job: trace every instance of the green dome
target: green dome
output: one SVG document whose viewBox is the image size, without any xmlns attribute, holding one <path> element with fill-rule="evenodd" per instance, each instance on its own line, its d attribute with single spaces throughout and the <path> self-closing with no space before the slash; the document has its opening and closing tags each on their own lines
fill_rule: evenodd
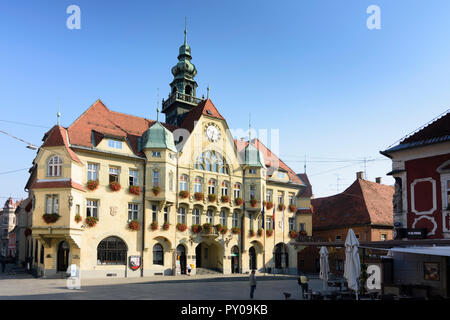
<svg viewBox="0 0 450 320">
<path fill-rule="evenodd" d="M 245 149 L 245 164 L 252 167 L 261 167 L 266 168 L 263 154 L 252 144 L 250 142 L 249 144 Z"/>
<path fill-rule="evenodd" d="M 178 152 L 175 146 L 172 132 L 165 128 L 160 122 L 156 122 L 153 126 L 151 126 L 148 130 L 144 132 L 140 141 L 141 151 L 147 149 L 168 149 L 174 152 Z"/>
</svg>

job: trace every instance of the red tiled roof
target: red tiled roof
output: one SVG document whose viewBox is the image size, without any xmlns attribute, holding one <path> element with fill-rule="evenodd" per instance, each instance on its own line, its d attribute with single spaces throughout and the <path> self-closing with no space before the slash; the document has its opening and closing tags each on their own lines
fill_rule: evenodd
<svg viewBox="0 0 450 320">
<path fill-rule="evenodd" d="M 81 185 L 75 182 L 71 179 L 68 181 L 40 181 L 42 182 L 37 181 L 32 184 L 30 188 L 30 189 L 49 188 L 73 188 L 82 191 L 86 191 L 86 189 Z"/>
<path fill-rule="evenodd" d="M 195 124 L 199 119 L 202 115 L 204 115 L 218 119 L 225 120 L 219 112 L 211 100 L 208 99 L 203 101 L 197 106 L 191 109 L 187 114 L 182 123 L 180 127 L 186 129 L 191 133 L 194 128 Z"/>
<path fill-rule="evenodd" d="M 67 130 L 59 125 L 55 125 L 54 127 L 47 132 L 44 136 L 43 140 L 44 142 L 41 148 L 57 146 L 65 146 L 66 149 L 71 159 L 79 163 L 81 163 L 80 159 L 78 157 L 69 146 L 68 144 L 67 137 Z"/>
<path fill-rule="evenodd" d="M 314 199 L 311 200 L 313 208 L 313 229 L 322 228 L 329 228 L 347 226 L 373 224 L 380 225 L 393 226 L 393 203 L 392 205 L 394 191 L 393 187 L 372 182 L 361 179 L 358 179 L 343 192 L 333 196 Z"/>
<path fill-rule="evenodd" d="M 138 152 L 138 138 L 156 122 L 148 119 L 109 110 L 100 99 L 98 100 L 69 126 L 68 130 L 70 142 L 73 145 L 88 147 L 93 147 L 92 142 L 92 133 L 94 133 L 94 141 L 96 145 L 102 140 L 105 135 L 114 137 L 128 141 L 133 152 L 138 155 L 143 156 L 143 153 Z M 178 127 L 163 123 L 161 124 L 171 131 L 173 131 Z"/>
<path fill-rule="evenodd" d="M 296 175 L 299 177 L 303 183 L 307 186 L 305 189 L 300 192 L 300 196 L 305 197 L 312 197 L 313 193 L 312 192 L 312 186 L 307 176 L 307 174 L 300 174 L 302 173 Z"/>
<path fill-rule="evenodd" d="M 259 151 L 261 151 L 264 157 L 265 164 L 268 169 L 268 175 L 275 169 L 279 168 L 287 172 L 290 181 L 299 184 L 303 184 L 300 178 L 296 175 L 294 171 L 290 168 L 269 149 L 262 143 L 257 139 L 252 139 L 252 142 L 256 147 Z M 235 144 L 238 152 L 240 152 L 245 149 L 249 142 L 240 140 L 235 140 Z"/>
</svg>

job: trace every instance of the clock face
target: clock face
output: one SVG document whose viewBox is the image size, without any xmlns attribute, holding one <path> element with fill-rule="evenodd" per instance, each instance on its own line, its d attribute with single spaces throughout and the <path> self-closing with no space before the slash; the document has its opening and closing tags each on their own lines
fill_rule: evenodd
<svg viewBox="0 0 450 320">
<path fill-rule="evenodd" d="M 208 125 L 206 129 L 206 135 L 209 140 L 213 142 L 217 141 L 219 140 L 221 135 L 220 131 L 218 127 L 214 125 Z"/>
</svg>

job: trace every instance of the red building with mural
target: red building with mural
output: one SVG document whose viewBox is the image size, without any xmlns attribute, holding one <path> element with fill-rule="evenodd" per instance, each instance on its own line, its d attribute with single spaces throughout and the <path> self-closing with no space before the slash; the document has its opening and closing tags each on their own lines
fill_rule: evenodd
<svg viewBox="0 0 450 320">
<path fill-rule="evenodd" d="M 450 238 L 450 117 L 450 111 L 427 125 L 420 130 L 405 138 L 398 144 L 380 153 L 392 159 L 393 169 L 389 174 L 393 176 L 396 182 L 396 191 L 394 197 L 394 221 L 397 233 L 396 239 L 408 238 L 410 236 L 420 237 L 420 228 L 425 231 L 422 236 L 429 239 L 437 239 Z M 410 229 L 417 229 L 415 233 Z"/>
</svg>

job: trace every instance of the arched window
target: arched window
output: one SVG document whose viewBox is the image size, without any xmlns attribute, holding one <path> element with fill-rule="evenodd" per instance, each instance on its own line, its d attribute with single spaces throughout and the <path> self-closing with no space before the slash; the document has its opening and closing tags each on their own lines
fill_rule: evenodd
<svg viewBox="0 0 450 320">
<path fill-rule="evenodd" d="M 185 87 L 185 94 L 188 95 L 192 95 L 192 87 L 188 85 Z"/>
<path fill-rule="evenodd" d="M 229 173 L 229 167 L 224 158 L 220 153 L 213 151 L 206 151 L 199 156 L 195 164 L 196 169 L 227 174 Z"/>
<path fill-rule="evenodd" d="M 164 254 L 162 245 L 158 244 L 155 244 L 153 247 L 153 264 L 158 265 L 164 265 Z"/>
<path fill-rule="evenodd" d="M 239 216 L 238 212 L 234 212 L 232 216 L 232 227 L 239 227 Z"/>
<path fill-rule="evenodd" d="M 180 183 L 179 181 L 180 187 L 180 191 L 187 191 L 188 189 L 188 183 L 189 179 L 187 175 L 184 174 L 180 176 Z"/>
<path fill-rule="evenodd" d="M 194 181 L 194 192 L 202 192 L 202 178 L 197 176 Z"/>
<path fill-rule="evenodd" d="M 48 162 L 47 172 L 47 176 L 54 177 L 61 176 L 62 168 L 62 159 L 58 156 L 54 156 L 50 158 Z"/>
<path fill-rule="evenodd" d="M 222 182 L 222 186 L 221 193 L 222 191 L 222 196 L 228 196 L 228 193 L 229 185 L 228 181 L 224 181 Z"/>
<path fill-rule="evenodd" d="M 186 208 L 182 207 L 179 207 L 178 213 L 177 216 L 177 223 L 187 224 L 186 223 Z"/>
<path fill-rule="evenodd" d="M 207 210 L 206 217 L 206 222 L 212 224 L 214 224 L 214 215 L 212 210 Z"/>
<path fill-rule="evenodd" d="M 227 215 L 225 211 L 221 211 L 220 214 L 220 224 L 223 226 L 227 226 Z"/>
<path fill-rule="evenodd" d="M 234 197 L 236 198 L 240 198 L 241 186 L 239 183 L 235 183 L 234 186 Z"/>
<path fill-rule="evenodd" d="M 216 182 L 216 180 L 214 179 L 210 179 L 208 182 L 208 194 L 215 194 Z"/>
<path fill-rule="evenodd" d="M 124 241 L 117 237 L 112 236 L 105 239 L 100 242 L 97 248 L 97 263 L 99 264 L 122 265 L 126 265 L 127 251 L 127 247 Z"/>
</svg>

